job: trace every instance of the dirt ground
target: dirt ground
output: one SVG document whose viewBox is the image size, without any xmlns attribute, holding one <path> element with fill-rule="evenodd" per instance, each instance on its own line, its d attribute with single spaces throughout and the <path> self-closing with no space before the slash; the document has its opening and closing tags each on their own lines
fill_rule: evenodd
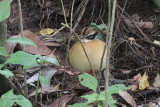
<svg viewBox="0 0 160 107">
<path fill-rule="evenodd" d="M 160 45 L 152 43 L 156 40 L 159 41 L 160 39 L 160 11 L 151 0 L 128 0 L 125 8 L 124 17 L 120 18 L 121 10 L 123 8 L 126 0 L 117 0 L 117 5 L 122 8 L 116 8 L 116 13 L 114 33 L 116 31 L 116 27 L 119 26 L 117 32 L 113 34 L 113 39 L 110 65 L 111 67 L 110 71 L 114 78 L 121 80 L 109 84 L 113 84 L 122 83 L 126 85 L 132 85 L 129 81 L 131 79 L 135 76 L 140 73 L 142 76 L 146 71 L 149 78 L 148 80 L 151 87 L 154 82 L 156 76 L 159 72 L 160 58 L 159 59 L 160 51 Z M 49 5 L 46 4 L 41 7 L 37 1 L 33 0 L 23 0 L 22 4 L 23 22 L 24 30 L 29 30 L 35 33 L 41 29 L 39 28 L 47 28 L 58 29 L 62 27 L 61 23 L 65 23 L 60 1 L 55 0 L 50 2 L 45 2 L 51 4 Z M 73 94 L 73 98 L 67 102 L 67 105 L 70 105 L 76 102 L 81 102 L 84 100 L 80 98 L 80 96 L 90 92 L 90 90 L 84 87 L 79 83 L 78 78 L 78 72 L 73 69 L 68 61 L 65 71 L 65 64 L 68 36 L 66 40 L 60 43 L 60 46 L 56 46 L 48 47 L 52 50 L 54 50 L 54 54 L 58 60 L 61 66 L 59 67 L 54 66 L 58 71 L 52 78 L 52 85 L 60 84 L 60 89 L 62 88 L 64 72 L 67 72 L 65 76 L 64 91 L 63 95 L 69 95 Z M 88 4 L 81 20 L 78 26 L 75 30 L 76 33 L 80 34 L 82 28 L 89 26 L 91 22 L 98 24 L 102 23 L 101 18 L 107 24 L 107 4 L 105 0 L 90 0 Z M 134 99 L 137 105 L 143 105 L 139 107 L 157 107 L 151 105 L 151 103 L 157 105 L 160 100 L 160 90 L 156 88 L 148 89 L 148 88 L 143 90 L 129 91 L 128 92 Z M 13 1 L 11 5 L 12 9 L 11 15 L 8 21 L 8 32 L 10 36 L 16 35 L 20 33 L 19 26 L 19 19 L 17 2 Z M 59 98 L 61 90 L 47 94 L 43 95 L 43 104 L 48 105 L 54 101 Z M 81 7 L 83 0 L 76 0 L 75 2 L 73 16 L 73 25 L 77 24 L 77 19 L 79 18 L 80 10 L 83 9 L 83 4 Z M 142 22 L 150 22 L 151 25 L 144 27 L 127 26 L 124 20 L 131 18 L 139 23 Z M 65 9 L 67 16 L 68 23 L 70 23 L 70 19 L 71 1 L 67 0 L 64 3 Z M 131 106 L 122 98 L 117 94 L 113 96 L 117 101 L 117 106 L 121 107 L 123 104 L 129 107 Z M 101 90 L 104 90 L 104 77 L 102 72 L 101 85 Z M 129 38 L 133 37 L 135 42 L 136 41 L 134 45 L 129 45 L 130 43 Z M 35 89 L 29 85 L 29 92 L 31 92 Z M 69 32 L 69 29 L 64 29 L 63 32 Z M 30 97 L 30 101 L 34 101 L 34 97 Z M 121 18 L 120 25 L 117 24 Z M 21 78 L 17 80 L 22 81 Z M 29 78 L 30 76 L 33 74 L 29 74 Z M 128 71 L 130 73 L 125 73 Z M 40 99 L 37 100 L 40 101 Z"/>
</svg>

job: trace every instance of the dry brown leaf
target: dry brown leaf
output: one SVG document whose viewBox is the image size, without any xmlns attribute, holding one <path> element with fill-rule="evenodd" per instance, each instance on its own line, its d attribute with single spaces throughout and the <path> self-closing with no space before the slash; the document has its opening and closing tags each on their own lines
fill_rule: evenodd
<svg viewBox="0 0 160 107">
<path fill-rule="evenodd" d="M 48 81 L 48 84 L 41 83 L 42 88 L 46 87 L 50 87 L 51 80 L 52 76 L 58 71 L 54 68 L 50 67 L 46 67 L 42 69 L 41 72 L 41 76 L 45 77 Z M 32 83 L 38 80 L 38 77 L 39 73 L 37 73 L 32 76 L 27 80 L 27 84 Z"/>
<path fill-rule="evenodd" d="M 43 43 L 47 46 L 56 47 L 60 47 L 61 45 L 59 43 L 53 42 L 45 42 L 47 43 Z"/>
<path fill-rule="evenodd" d="M 137 81 L 135 80 L 140 81 L 141 77 L 141 74 L 140 73 L 133 77 L 133 80 L 135 81 Z"/>
<path fill-rule="evenodd" d="M 131 84 L 131 91 L 136 91 L 138 88 L 138 86 L 133 84 L 132 86 Z"/>
<path fill-rule="evenodd" d="M 39 70 L 39 66 L 35 66 L 26 70 L 27 73 L 32 73 Z"/>
<path fill-rule="evenodd" d="M 142 28 L 151 29 L 155 26 L 151 23 L 153 22 L 136 22 L 139 27 Z"/>
<path fill-rule="evenodd" d="M 131 71 L 132 70 L 120 69 L 120 71 L 126 74 L 129 74 Z"/>
<path fill-rule="evenodd" d="M 134 21 L 135 24 L 137 24 L 137 26 L 141 28 L 152 29 L 154 26 L 152 22 L 138 22 Z M 135 26 L 130 19 L 129 19 L 124 16 L 123 16 L 126 23 L 131 27 L 136 28 Z"/>
<path fill-rule="evenodd" d="M 45 45 L 43 43 L 35 34 L 28 30 L 26 30 L 22 33 L 24 33 L 24 37 L 31 39 L 37 46 L 38 47 L 36 47 L 29 45 L 24 46 L 24 51 L 25 51 L 32 54 L 33 54 L 48 55 L 52 53 L 52 51 Z"/>
<path fill-rule="evenodd" d="M 41 89 L 38 89 L 38 93 L 41 93 L 42 90 L 42 93 L 49 92 L 54 92 L 58 90 L 59 88 L 59 84 L 58 84 L 54 87 L 45 87 Z M 30 96 L 28 97 L 31 97 L 35 95 L 36 95 L 36 90 L 34 91 L 28 95 Z"/>
<path fill-rule="evenodd" d="M 136 107 L 136 103 L 132 96 L 128 93 L 120 90 L 119 89 L 118 93 L 121 97 L 125 99 L 132 107 Z"/>
<path fill-rule="evenodd" d="M 7 52 L 9 55 L 12 54 L 15 48 L 16 44 L 9 42 L 7 42 L 5 47 L 6 47 Z M 14 36 L 13 36 L 8 39 L 19 37 L 18 35 Z"/>
<path fill-rule="evenodd" d="M 48 105 L 48 107 L 65 107 L 67 102 L 68 103 L 71 100 L 74 95 L 63 95 L 63 96 L 61 96 L 61 98 L 56 99 L 55 101 L 53 101 L 51 104 Z M 60 102 L 60 105 L 59 105 L 59 102 Z M 60 101 L 59 100 L 60 100 Z M 59 106 L 58 105 L 59 105 Z"/>
<path fill-rule="evenodd" d="M 24 76 L 20 74 L 15 74 L 13 75 L 17 78 L 24 78 Z"/>
</svg>

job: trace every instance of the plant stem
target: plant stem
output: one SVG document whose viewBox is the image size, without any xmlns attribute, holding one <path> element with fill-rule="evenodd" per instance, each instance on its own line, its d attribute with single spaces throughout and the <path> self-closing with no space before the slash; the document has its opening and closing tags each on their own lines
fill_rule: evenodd
<svg viewBox="0 0 160 107">
<path fill-rule="evenodd" d="M 23 26 L 22 15 L 21 4 L 20 0 L 18 0 L 18 7 L 20 19 L 20 25 L 21 37 L 23 38 L 24 37 L 23 34 Z M 26 96 L 28 99 L 28 93 L 27 80 L 27 74 L 25 69 L 24 71 L 24 75 L 25 89 Z M 23 49 L 24 51 L 24 46 Z"/>
<path fill-rule="evenodd" d="M 36 94 L 35 98 L 34 107 L 36 106 L 37 99 L 38 95 L 38 90 L 40 81 L 39 78 L 40 74 L 43 61 L 41 59 L 40 63 L 39 70 L 38 80 L 36 88 Z"/>
</svg>

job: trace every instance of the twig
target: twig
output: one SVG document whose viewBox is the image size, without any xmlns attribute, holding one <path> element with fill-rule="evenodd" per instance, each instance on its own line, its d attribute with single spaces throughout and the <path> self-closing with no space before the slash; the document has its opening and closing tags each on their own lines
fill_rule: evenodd
<svg viewBox="0 0 160 107">
<path fill-rule="evenodd" d="M 64 8 L 63 1 L 61 0 L 61 3 L 64 16 L 65 23 L 68 25 L 66 17 L 65 9 Z"/>
<path fill-rule="evenodd" d="M 124 13 L 132 22 L 138 30 L 143 36 L 147 41 L 151 42 L 151 41 L 143 32 L 138 26 L 135 22 L 136 21 L 133 21 L 131 17 L 124 11 Z M 119 5 L 115 5 L 122 11 L 123 10 Z"/>
<path fill-rule="evenodd" d="M 61 96 L 62 96 L 63 90 L 64 89 L 64 82 L 65 82 L 66 72 L 64 72 L 64 75 L 63 75 L 63 83 L 62 83 L 62 88 L 61 88 L 62 91 L 61 91 L 61 93 L 60 93 L 60 99 L 58 103 L 58 107 L 60 107 Z M 70 44 L 70 37 L 68 42 L 68 49 L 67 49 L 66 58 L 65 58 L 65 68 L 64 69 L 65 69 L 65 71 L 66 71 L 66 65 L 67 65 L 67 62 L 68 60 L 67 59 L 68 59 L 68 50 L 69 50 L 69 44 Z M 64 15 L 65 22 L 68 26 L 67 19 L 66 19 L 66 13 L 65 13 L 65 9 L 64 9 L 63 1 L 61 0 L 61 5 L 62 5 L 63 13 Z M 72 19 L 73 5 L 74 5 L 74 2 L 75 0 L 73 0 L 73 3 L 72 2 L 71 19 Z M 65 26 L 63 26 L 62 28 L 65 28 Z M 71 34 L 71 31 L 70 34 Z M 72 21 L 71 22 L 72 23 Z M 72 24 L 71 24 L 72 25 Z M 72 27 L 72 26 L 71 26 Z"/>
<path fill-rule="evenodd" d="M 116 35 L 119 28 L 119 25 L 123 14 L 126 7 L 127 1 L 129 0 L 125 0 L 125 3 L 123 9 L 120 11 L 122 11 L 120 15 L 120 17 L 118 21 L 117 26 L 115 32 Z"/>
<path fill-rule="evenodd" d="M 22 39 L 24 37 L 23 34 L 23 27 L 22 14 L 21 5 L 20 0 L 18 0 L 18 7 L 20 19 L 20 25 L 21 35 Z M 26 95 L 25 95 L 28 99 L 28 93 L 27 80 L 27 74 L 25 69 L 24 72 L 24 77 L 25 87 L 25 91 Z M 23 49 L 24 51 L 24 46 Z"/>
<path fill-rule="evenodd" d="M 65 28 L 65 26 L 62 27 L 54 33 L 51 35 L 49 36 L 52 37 L 53 36 Z"/>
<path fill-rule="evenodd" d="M 21 89 L 20 91 L 13 83 L 10 79 L 9 79 L 8 78 L 9 82 L 13 88 L 17 90 L 17 92 L 18 92 L 25 96 L 25 92 L 24 94 Z"/>
<path fill-rule="evenodd" d="M 110 55 L 111 46 L 112 40 L 113 29 L 115 17 L 115 12 L 116 4 L 116 0 L 114 0 L 113 3 L 112 13 L 112 17 L 108 17 L 109 19 L 108 20 L 111 18 L 111 22 L 107 22 L 110 23 L 111 26 L 109 26 L 108 34 L 110 35 L 106 35 L 108 36 L 108 41 L 107 41 L 106 42 L 107 47 L 108 45 L 107 50 L 106 65 L 106 68 L 104 74 L 105 72 L 105 107 L 108 107 L 108 90 L 109 76 L 109 69 Z M 109 1 L 109 7 L 110 5 L 110 0 Z M 106 40 L 107 40 L 107 36 L 106 38 Z"/>
<path fill-rule="evenodd" d="M 79 23 L 85 11 L 87 5 L 89 1 L 90 0 L 86 0 L 86 1 L 83 7 L 82 11 L 77 20 L 77 24 L 76 22 L 73 28 L 73 30 L 75 30 Z"/>
</svg>

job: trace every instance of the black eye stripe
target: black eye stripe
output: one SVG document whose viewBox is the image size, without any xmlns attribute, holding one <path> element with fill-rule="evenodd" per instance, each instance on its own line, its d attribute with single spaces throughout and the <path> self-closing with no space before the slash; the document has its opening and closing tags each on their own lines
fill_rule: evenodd
<svg viewBox="0 0 160 107">
<path fill-rule="evenodd" d="M 88 30 L 87 26 L 84 30 L 83 35 L 85 35 L 87 28 Z"/>
<path fill-rule="evenodd" d="M 96 35 L 97 37 L 98 32 L 93 33 L 95 34 L 89 35 L 88 34 L 87 39 L 95 39 Z"/>
</svg>

